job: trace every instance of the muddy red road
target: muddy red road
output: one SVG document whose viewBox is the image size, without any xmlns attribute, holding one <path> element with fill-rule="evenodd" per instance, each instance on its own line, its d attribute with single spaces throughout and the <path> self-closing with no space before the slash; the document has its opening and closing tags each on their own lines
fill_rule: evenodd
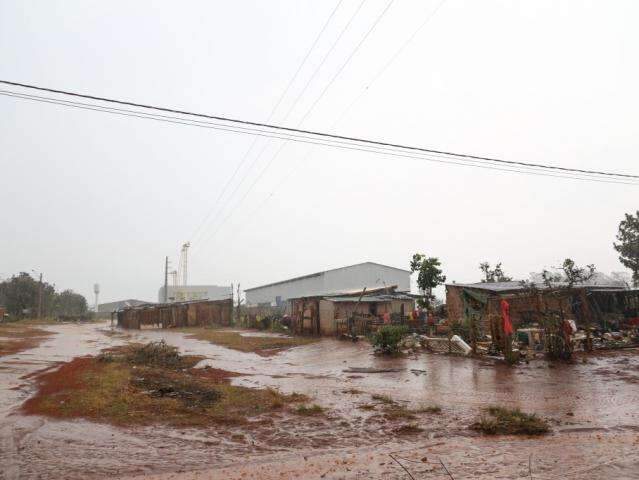
<svg viewBox="0 0 639 480">
<path fill-rule="evenodd" d="M 37 348 L 0 359 L 0 452 L 1 478 L 93 478 L 142 476 L 165 479 L 280 478 L 416 478 L 509 478 L 602 478 L 639 478 L 639 354 L 633 349 L 552 367 L 542 361 L 511 368 L 491 362 L 423 353 L 409 358 L 386 359 L 373 356 L 368 345 L 327 339 L 270 357 L 234 351 L 173 332 L 147 330 L 112 335 L 104 324 L 48 326 L 59 332 Z M 232 382 L 248 386 L 273 386 L 288 394 L 294 391 L 309 395 L 329 412 L 326 417 L 306 419 L 280 413 L 271 426 L 247 431 L 245 427 L 215 427 L 197 430 L 150 427 L 126 429 L 83 421 L 60 421 L 20 415 L 18 408 L 35 389 L 30 374 L 80 355 L 93 354 L 106 347 L 127 342 L 165 338 L 184 352 L 204 355 L 212 366 L 245 374 Z M 554 433 L 543 438 L 483 437 L 470 432 L 467 428 L 483 407 L 494 403 L 540 414 L 552 420 Z M 418 417 L 423 431 L 407 437 L 393 433 L 397 423 L 385 421 L 379 414 L 380 405 L 369 411 L 356 407 L 372 403 L 371 394 L 390 395 L 395 401 L 410 406 L 437 404 L 443 408 L 442 413 Z M 348 367 L 390 368 L 393 372 L 363 374 L 344 372 Z"/>
</svg>

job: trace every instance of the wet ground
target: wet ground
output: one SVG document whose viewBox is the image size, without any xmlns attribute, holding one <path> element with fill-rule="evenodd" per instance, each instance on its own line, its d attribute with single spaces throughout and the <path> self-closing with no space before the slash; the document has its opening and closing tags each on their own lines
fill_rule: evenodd
<svg viewBox="0 0 639 480">
<path fill-rule="evenodd" d="M 632 350 L 596 355 L 567 364 L 550 365 L 542 361 L 510 368 L 495 362 L 424 353 L 409 357 L 388 359 L 374 356 L 366 342 L 352 343 L 327 339 L 268 357 L 235 351 L 168 331 L 112 332 L 106 324 L 44 326 L 58 333 L 36 348 L 0 358 L 0 479 L 142 477 L 163 479 L 286 478 L 366 479 L 371 478 L 459 479 L 530 478 L 639 479 L 639 352 Z M 98 353 L 101 349 L 131 341 L 159 340 L 163 338 L 186 353 L 203 355 L 211 366 L 245 374 L 232 380 L 237 384 L 257 387 L 272 386 L 285 393 L 302 392 L 327 409 L 328 415 L 306 419 L 284 413 L 276 415 L 272 423 L 251 429 L 219 426 L 197 430 L 150 427 L 126 429 L 79 420 L 61 421 L 19 414 L 19 405 L 34 392 L 33 373 L 83 355 Z M 484 437 L 467 430 L 484 406 L 496 404 L 534 412 L 552 420 L 553 434 L 540 438 Z M 440 405 L 442 414 L 420 415 L 417 422 L 424 431 L 403 436 L 394 431 L 401 422 L 389 422 L 380 415 L 381 405 L 370 397 L 382 393 L 407 406 Z M 378 373 L 348 373 L 352 366 L 394 370 Z M 361 405 L 375 405 L 373 410 L 360 409 Z"/>
</svg>

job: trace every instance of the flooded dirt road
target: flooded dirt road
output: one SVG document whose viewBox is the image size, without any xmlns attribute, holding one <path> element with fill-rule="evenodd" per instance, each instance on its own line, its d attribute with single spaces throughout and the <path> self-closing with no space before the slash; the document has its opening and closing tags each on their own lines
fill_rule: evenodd
<svg viewBox="0 0 639 480">
<path fill-rule="evenodd" d="M 352 343 L 327 339 L 267 357 L 229 349 L 185 336 L 181 332 L 153 330 L 113 332 L 104 324 L 46 326 L 58 333 L 36 348 L 0 359 L 0 479 L 143 477 L 162 479 L 295 478 L 444 478 L 538 478 L 639 479 L 639 352 L 632 350 L 604 354 L 566 364 L 550 365 L 542 361 L 510 368 L 493 362 L 430 354 L 391 359 L 375 357 L 366 342 Z M 162 426 L 122 428 L 80 420 L 66 421 L 21 415 L 19 407 L 34 391 L 33 373 L 79 356 L 97 354 L 101 349 L 127 342 L 161 339 L 179 347 L 183 353 L 205 355 L 204 364 L 244 374 L 232 380 L 234 384 L 255 387 L 273 386 L 284 393 L 303 392 L 328 411 L 326 416 L 304 419 L 284 413 L 276 414 L 271 424 L 253 428 L 216 425 L 206 429 L 176 429 Z M 484 407 L 495 404 L 535 412 L 551 420 L 553 434 L 539 438 L 483 437 L 467 429 Z M 381 405 L 372 395 L 391 397 L 396 403 L 410 407 L 440 405 L 442 413 L 421 415 L 416 421 L 423 430 L 406 436 L 396 430 L 405 422 L 383 418 Z M 394 370 L 380 373 L 348 373 L 352 367 Z"/>
</svg>

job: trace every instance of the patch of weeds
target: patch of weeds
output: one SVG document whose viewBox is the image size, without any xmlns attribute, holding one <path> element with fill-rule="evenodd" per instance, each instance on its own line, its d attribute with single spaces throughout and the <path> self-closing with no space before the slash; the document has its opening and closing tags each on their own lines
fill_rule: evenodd
<svg viewBox="0 0 639 480">
<path fill-rule="evenodd" d="M 419 433 L 425 430 L 414 423 L 410 424 L 405 424 L 393 429 L 393 433 L 397 435 L 411 435 Z"/>
<path fill-rule="evenodd" d="M 287 395 L 287 399 L 288 398 L 290 402 L 304 402 L 308 400 L 308 396 L 305 395 L 297 392 L 292 392 L 291 394 Z"/>
<path fill-rule="evenodd" d="M 548 423 L 534 414 L 525 413 L 518 409 L 512 409 L 496 406 L 490 406 L 485 411 L 487 415 L 482 415 L 477 422 L 473 423 L 469 428 L 489 435 L 504 434 L 529 435 L 540 435 L 550 432 L 550 427 Z"/>
<path fill-rule="evenodd" d="M 360 405 L 356 408 L 363 410 L 375 410 L 376 406 L 373 404 L 363 404 L 361 405 Z"/>
<path fill-rule="evenodd" d="M 237 374 L 217 369 L 196 369 L 191 367 L 199 361 L 200 357 L 180 355 L 175 348 L 159 341 L 148 345 L 134 345 L 112 349 L 97 357 L 81 357 L 64 364 L 56 370 L 44 372 L 37 377 L 39 391 L 22 406 L 25 413 L 43 415 L 59 418 L 85 418 L 120 425 L 164 424 L 178 426 L 205 427 L 215 423 L 234 425 L 246 424 L 249 418 L 280 409 L 287 404 L 308 400 L 300 394 L 284 395 L 273 389 L 259 389 L 230 385 L 228 378 Z"/>
<path fill-rule="evenodd" d="M 384 408 L 384 417 L 388 420 L 395 420 L 402 419 L 407 420 L 416 419 L 413 411 L 402 405 L 392 404 L 394 405 L 389 405 Z"/>
<path fill-rule="evenodd" d="M 102 352 L 96 356 L 96 360 L 99 362 L 110 363 L 115 361 L 116 359 L 115 355 L 110 351 L 105 351 L 107 352 Z"/>
<path fill-rule="evenodd" d="M 374 394 L 370 396 L 372 399 L 380 402 L 386 404 L 391 404 L 395 403 L 391 396 L 378 394 Z"/>
<path fill-rule="evenodd" d="M 295 409 L 295 413 L 306 416 L 310 416 L 319 415 L 324 413 L 324 409 L 320 406 L 316 404 L 310 406 L 304 405 L 300 405 Z"/>
<path fill-rule="evenodd" d="M 417 408 L 412 410 L 413 412 L 418 413 L 439 414 L 442 412 L 442 408 L 438 405 L 430 405 L 426 406 L 421 406 Z"/>
</svg>

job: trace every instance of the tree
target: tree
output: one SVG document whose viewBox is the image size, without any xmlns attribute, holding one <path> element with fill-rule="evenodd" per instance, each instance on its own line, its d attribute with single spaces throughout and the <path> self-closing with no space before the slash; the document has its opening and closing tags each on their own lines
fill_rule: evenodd
<svg viewBox="0 0 639 480">
<path fill-rule="evenodd" d="M 625 214 L 625 219 L 620 222 L 616 238 L 619 243 L 613 243 L 614 248 L 619 254 L 619 260 L 624 266 L 632 271 L 632 278 L 634 287 L 639 287 L 639 209 L 634 216 L 631 214 Z"/>
<path fill-rule="evenodd" d="M 440 260 L 435 257 L 427 257 L 423 254 L 415 253 L 410 263 L 411 273 L 418 272 L 417 285 L 423 297 L 421 301 L 422 306 L 429 307 L 432 303 L 434 299 L 432 290 L 446 281 L 446 277 L 440 268 L 441 264 Z"/>
<path fill-rule="evenodd" d="M 38 282 L 25 272 L 21 272 L 0 284 L 0 303 L 6 307 L 9 314 L 17 316 L 21 316 L 27 311 L 34 313 L 37 311 L 39 286 Z"/>
<path fill-rule="evenodd" d="M 86 314 L 88 310 L 88 305 L 85 297 L 70 290 L 64 290 L 64 291 L 56 295 L 56 300 L 54 310 L 55 314 L 69 316 L 77 316 Z"/>
<path fill-rule="evenodd" d="M 81 315 L 86 313 L 88 309 L 86 299 L 81 295 L 69 290 L 57 293 L 54 286 L 46 282 L 40 282 L 24 271 L 0 283 L 0 304 L 5 306 L 9 314 L 16 317 L 29 316 L 33 317 L 37 315 L 41 288 L 42 316 L 46 317 L 54 315 Z"/>
<path fill-rule="evenodd" d="M 592 278 L 595 274 L 596 270 L 594 264 L 590 264 L 583 267 L 577 267 L 573 259 L 566 258 L 563 263 L 561 269 L 563 273 L 554 273 L 544 269 L 542 273 L 542 278 L 545 285 L 550 288 L 557 282 L 567 282 L 566 288 L 570 289 L 576 284 L 583 284 Z"/>
<path fill-rule="evenodd" d="M 572 259 L 568 258 L 564 260 L 562 267 L 566 280 L 568 288 L 572 288 L 576 284 L 583 284 L 592 278 L 595 273 L 595 268 L 594 264 L 590 264 L 585 267 L 577 267 L 575 263 Z"/>
<path fill-rule="evenodd" d="M 512 281 L 512 277 L 506 275 L 502 269 L 502 263 L 500 262 L 496 264 L 494 269 L 491 269 L 489 262 L 482 262 L 479 266 L 480 270 L 484 273 L 484 278 L 480 281 L 484 283 L 505 282 Z"/>
</svg>

